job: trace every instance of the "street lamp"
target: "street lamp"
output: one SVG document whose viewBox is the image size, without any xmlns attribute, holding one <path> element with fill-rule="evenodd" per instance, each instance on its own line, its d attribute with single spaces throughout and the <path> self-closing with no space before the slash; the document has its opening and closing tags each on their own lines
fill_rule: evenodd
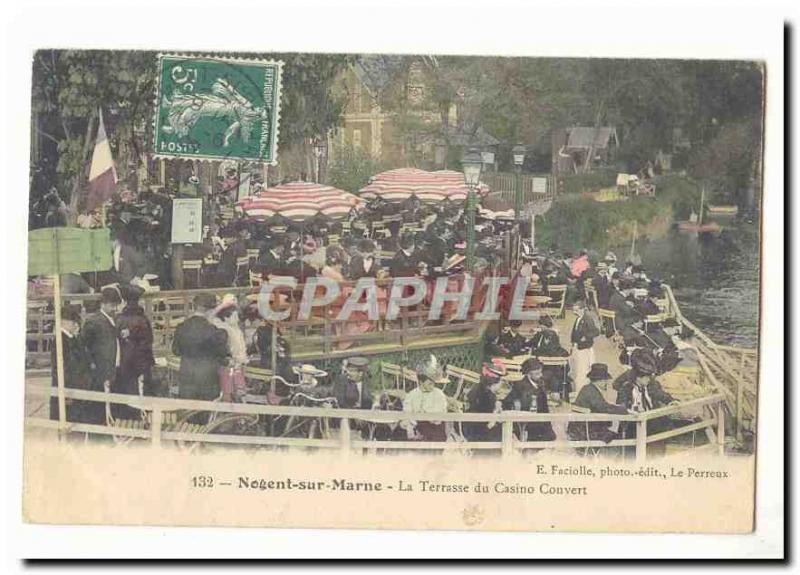
<svg viewBox="0 0 800 575">
<path fill-rule="evenodd" d="M 515 187 L 515 202 L 514 200 L 515 215 L 517 220 L 521 220 L 523 209 L 523 195 L 521 178 L 520 176 L 525 157 L 526 150 L 525 146 L 518 144 L 512 148 L 513 161 L 516 168 Z"/>
<path fill-rule="evenodd" d="M 462 167 L 468 192 L 466 206 L 466 242 L 465 267 L 468 272 L 472 272 L 474 267 L 475 253 L 475 214 L 477 207 L 476 190 L 479 184 L 483 161 L 480 151 L 476 148 L 470 148 L 465 153 L 462 159 Z"/>
<path fill-rule="evenodd" d="M 314 144 L 314 153 L 316 158 L 317 164 L 317 176 L 316 180 L 318 184 L 322 182 L 322 174 L 323 158 L 326 153 L 327 143 L 326 145 L 326 140 L 323 136 L 323 138 L 316 138 Z"/>
</svg>

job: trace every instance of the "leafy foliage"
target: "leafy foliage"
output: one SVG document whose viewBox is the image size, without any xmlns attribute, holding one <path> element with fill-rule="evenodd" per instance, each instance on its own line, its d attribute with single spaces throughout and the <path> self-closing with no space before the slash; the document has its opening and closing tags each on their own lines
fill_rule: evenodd
<svg viewBox="0 0 800 575">
<path fill-rule="evenodd" d="M 536 225 L 537 243 L 547 247 L 576 250 L 581 249 L 602 250 L 628 240 L 629 233 L 624 237 L 615 236 L 621 229 L 629 227 L 634 222 L 643 227 L 658 219 L 686 218 L 692 210 L 698 211 L 700 195 L 700 188 L 697 182 L 685 177 L 674 175 L 656 178 L 657 198 L 640 197 L 622 201 L 598 202 L 584 194 L 571 194 L 562 196 L 544 216 L 537 217 Z"/>
<path fill-rule="evenodd" d="M 337 146 L 334 151 L 333 159 L 328 166 L 328 183 L 335 187 L 349 192 L 356 193 L 368 183 L 370 177 L 386 169 L 385 165 L 362 150 L 351 146 Z"/>
</svg>

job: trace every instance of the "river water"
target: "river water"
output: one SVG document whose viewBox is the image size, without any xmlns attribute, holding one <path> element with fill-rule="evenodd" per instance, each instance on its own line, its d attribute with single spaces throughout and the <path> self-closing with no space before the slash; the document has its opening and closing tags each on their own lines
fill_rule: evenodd
<svg viewBox="0 0 800 575">
<path fill-rule="evenodd" d="M 717 343 L 757 348 L 758 336 L 759 292 L 759 246 L 757 225 L 720 220 L 723 230 L 718 237 L 706 237 L 672 231 L 664 238 L 637 243 L 636 250 L 649 276 L 670 284 L 684 315 Z M 620 248 L 617 254 L 622 261 L 629 254 L 628 249 Z"/>
</svg>

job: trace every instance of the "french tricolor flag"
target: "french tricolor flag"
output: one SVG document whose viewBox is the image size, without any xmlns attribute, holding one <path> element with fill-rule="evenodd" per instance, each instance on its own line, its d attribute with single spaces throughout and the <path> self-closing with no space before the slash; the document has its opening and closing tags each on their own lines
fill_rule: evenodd
<svg viewBox="0 0 800 575">
<path fill-rule="evenodd" d="M 111 152 L 110 146 L 104 126 L 102 111 L 99 111 L 99 126 L 91 163 L 89 178 L 89 190 L 86 208 L 89 211 L 97 208 L 110 198 L 118 179 Z"/>
</svg>

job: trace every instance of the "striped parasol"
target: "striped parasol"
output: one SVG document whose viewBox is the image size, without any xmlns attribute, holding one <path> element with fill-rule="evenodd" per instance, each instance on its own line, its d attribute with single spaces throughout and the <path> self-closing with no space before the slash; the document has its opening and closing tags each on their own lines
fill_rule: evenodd
<svg viewBox="0 0 800 575">
<path fill-rule="evenodd" d="M 445 170 L 430 172 L 414 168 L 400 168 L 378 174 L 372 178 L 369 184 L 360 190 L 360 196 L 365 199 L 370 200 L 378 198 L 391 202 L 401 202 L 413 196 L 426 203 L 436 203 L 447 200 L 454 201 L 464 201 L 469 193 L 462 173 L 450 170 Z M 486 194 L 490 189 L 484 184 L 480 184 L 477 190 L 477 194 Z"/>
<path fill-rule="evenodd" d="M 239 201 L 237 205 L 242 209 L 246 217 L 261 221 L 280 215 L 295 222 L 301 222 L 319 215 L 332 219 L 340 219 L 346 217 L 353 207 L 359 208 L 364 201 L 352 194 L 333 187 L 311 182 L 291 182 L 264 189 L 259 194 Z"/>
</svg>

